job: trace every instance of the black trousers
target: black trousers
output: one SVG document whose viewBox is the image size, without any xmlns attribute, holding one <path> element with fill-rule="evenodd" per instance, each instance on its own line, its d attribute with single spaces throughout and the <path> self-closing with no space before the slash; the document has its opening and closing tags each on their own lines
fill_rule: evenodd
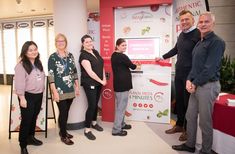
<svg viewBox="0 0 235 154">
<path fill-rule="evenodd" d="M 188 104 L 190 93 L 186 90 L 186 86 L 187 74 L 183 75 L 178 75 L 176 74 L 175 78 L 175 82 L 176 98 L 176 104 L 177 120 L 176 125 L 179 126 L 184 127 L 186 129 L 187 122 L 186 121 L 185 115 L 187 110 Z"/>
<path fill-rule="evenodd" d="M 66 129 L 68 117 L 70 107 L 73 101 L 73 99 L 67 99 L 65 100 L 59 100 L 61 101 L 57 102 L 58 110 L 59 108 L 58 124 L 60 129 L 60 133 L 62 137 L 66 137 L 67 129 Z"/>
<path fill-rule="evenodd" d="M 34 94 L 26 92 L 25 93 L 25 98 L 27 102 L 27 108 L 24 108 L 20 107 L 21 115 L 21 119 L 19 137 L 20 147 L 24 149 L 27 145 L 27 138 L 30 136 L 34 136 L 35 134 L 36 120 L 39 113 L 41 109 L 43 94 L 44 93 Z"/>
<path fill-rule="evenodd" d="M 101 92 L 101 90 L 102 86 L 97 86 L 93 87 L 89 86 L 83 86 L 88 102 L 88 107 L 86 113 L 85 122 L 85 126 L 86 128 L 90 128 L 91 127 L 91 123 L 92 121 L 96 121 L 97 119 L 98 108 L 98 104 Z"/>
</svg>

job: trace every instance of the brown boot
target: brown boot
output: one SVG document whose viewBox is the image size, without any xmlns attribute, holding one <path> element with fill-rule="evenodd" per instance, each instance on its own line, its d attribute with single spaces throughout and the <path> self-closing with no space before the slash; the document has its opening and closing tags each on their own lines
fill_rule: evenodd
<svg viewBox="0 0 235 154">
<path fill-rule="evenodd" d="M 166 134 L 173 134 L 179 132 L 183 132 L 184 129 L 182 129 L 184 128 L 176 125 L 174 127 L 170 129 L 165 131 Z"/>
<path fill-rule="evenodd" d="M 186 141 L 187 139 L 187 134 L 185 130 L 180 136 L 179 139 L 179 141 Z"/>
</svg>

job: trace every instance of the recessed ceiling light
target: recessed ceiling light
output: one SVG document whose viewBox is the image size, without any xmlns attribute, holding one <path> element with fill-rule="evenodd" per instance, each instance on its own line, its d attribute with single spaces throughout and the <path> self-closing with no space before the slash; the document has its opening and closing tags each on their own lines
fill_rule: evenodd
<svg viewBox="0 0 235 154">
<path fill-rule="evenodd" d="M 20 4 L 21 2 L 21 0 L 16 0 L 17 4 Z"/>
</svg>

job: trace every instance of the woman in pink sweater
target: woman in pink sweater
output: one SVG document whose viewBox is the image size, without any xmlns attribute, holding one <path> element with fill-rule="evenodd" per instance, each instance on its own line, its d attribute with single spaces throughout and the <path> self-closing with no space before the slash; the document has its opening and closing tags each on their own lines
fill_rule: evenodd
<svg viewBox="0 0 235 154">
<path fill-rule="evenodd" d="M 44 88 L 45 88 L 45 75 L 42 64 L 39 58 L 39 54 L 37 44 L 32 41 L 26 41 L 22 47 L 20 58 L 21 58 L 20 62 L 16 65 L 15 70 L 15 89 L 18 96 L 21 114 L 21 122 L 20 126 L 19 139 L 21 150 L 21 154 L 28 154 L 27 145 L 33 145 L 38 146 L 43 144 L 42 142 L 34 137 L 35 134 L 36 120 L 41 108 Z"/>
</svg>

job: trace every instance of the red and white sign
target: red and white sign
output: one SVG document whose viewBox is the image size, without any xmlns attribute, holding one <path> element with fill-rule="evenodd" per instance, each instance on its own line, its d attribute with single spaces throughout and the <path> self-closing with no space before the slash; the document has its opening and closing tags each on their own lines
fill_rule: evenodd
<svg viewBox="0 0 235 154">
<path fill-rule="evenodd" d="M 179 13 L 183 10 L 188 10 L 192 12 L 194 16 L 195 22 L 195 26 L 197 25 L 198 19 L 200 14 L 206 11 L 206 0 L 178 0 L 173 2 L 173 14 L 174 38 L 174 42 L 178 41 L 177 40 L 178 35 L 180 34 L 181 30 L 179 22 Z"/>
<path fill-rule="evenodd" d="M 10 128 L 9 128 L 11 132 L 18 132 L 20 128 L 21 116 L 19 104 L 18 97 L 15 93 L 14 87 L 14 81 L 13 79 L 13 84 L 12 86 L 13 88 L 11 101 L 10 118 Z M 36 126 L 35 130 L 38 131 L 45 131 L 46 129 L 46 121 L 47 117 L 46 112 L 47 103 L 46 92 L 47 88 L 45 88 L 43 95 L 43 97 L 41 109 L 39 114 L 38 114 Z M 46 79 L 45 82 L 45 87 L 47 87 L 46 83 Z"/>
<path fill-rule="evenodd" d="M 159 47 L 160 52 L 164 51 L 165 53 L 171 46 L 170 44 L 171 30 L 168 29 L 163 32 L 161 27 L 171 27 L 171 21 L 163 17 L 166 16 L 158 13 L 160 12 L 164 14 L 169 11 L 171 7 L 165 4 L 171 4 L 173 0 L 137 0 L 139 1 L 133 0 L 100 0 L 100 47 L 101 55 L 105 61 L 104 67 L 108 77 L 107 85 L 102 89 L 102 120 L 107 121 L 114 121 L 114 101 L 115 101 L 114 97 L 112 75 L 112 71 L 110 63 L 110 59 L 112 54 L 114 50 L 114 45 L 117 38 L 125 36 L 124 38 L 132 38 L 155 37 L 159 37 L 159 35 L 156 35 L 156 32 L 162 32 L 163 36 L 162 34 L 160 37 L 163 41 L 165 45 Z M 115 11 L 120 7 L 127 8 L 136 8 L 132 16 L 129 16 L 129 13 L 122 12 L 121 10 L 119 11 L 121 14 L 117 16 L 124 20 L 120 20 L 115 17 L 117 17 Z M 147 108 L 154 108 L 154 104 L 149 104 L 146 103 L 137 105 L 142 105 Z M 127 21 L 132 21 L 134 24 L 130 23 L 130 26 L 123 24 Z M 116 25 L 118 22 L 122 22 L 121 28 Z M 151 22 L 151 26 L 146 25 L 144 26 L 145 23 L 149 23 Z M 143 6 L 150 6 L 146 8 L 148 9 L 143 10 Z M 156 21 L 163 24 L 155 24 L 157 23 L 152 21 Z M 137 24 L 142 26 L 140 27 L 135 27 Z M 128 18 L 132 18 L 132 20 L 128 20 Z M 119 28 L 120 32 L 116 32 Z M 159 5 L 164 4 L 164 7 Z M 138 55 L 143 55 L 142 52 Z M 156 57 L 151 57 L 152 60 Z M 157 51 L 154 49 L 153 53 Z M 131 114 L 126 113 L 127 116 Z M 154 15 L 160 15 L 158 17 Z M 159 45 L 155 45 L 156 48 Z M 136 57 L 139 59 L 141 57 Z"/>
<path fill-rule="evenodd" d="M 127 112 L 126 117 L 131 120 L 144 121 L 150 122 L 169 123 L 170 121 L 170 101 L 171 89 L 170 91 L 171 83 L 171 65 L 168 61 L 163 61 L 160 63 L 154 63 L 146 61 L 138 61 L 139 63 L 143 62 L 142 67 L 143 72 L 137 72 L 132 73 L 133 87 L 129 94 Z M 165 63 L 165 65 L 161 64 Z"/>
<path fill-rule="evenodd" d="M 124 53 L 127 54 L 130 59 L 153 59 L 153 57 L 158 57 L 159 55 L 159 48 L 160 38 L 142 38 L 138 39 L 126 39 L 127 45 L 127 51 Z"/>
</svg>

